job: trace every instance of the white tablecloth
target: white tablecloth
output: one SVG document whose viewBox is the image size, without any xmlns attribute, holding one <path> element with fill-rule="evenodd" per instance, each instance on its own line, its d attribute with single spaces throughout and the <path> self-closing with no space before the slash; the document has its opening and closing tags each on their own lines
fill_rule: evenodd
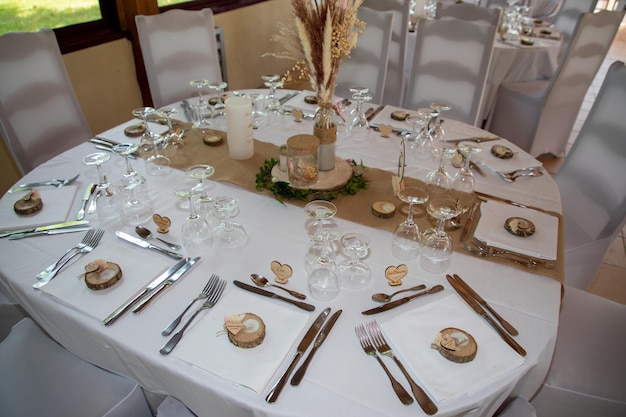
<svg viewBox="0 0 626 417">
<path fill-rule="evenodd" d="M 318 307 L 309 317 L 307 326 L 326 305 L 344 311 L 325 343 L 316 355 L 299 387 L 287 385 L 275 405 L 266 403 L 264 397 L 294 356 L 297 343 L 293 343 L 276 373 L 260 395 L 231 383 L 174 355 L 162 356 L 158 350 L 168 340 L 159 333 L 202 288 L 210 274 L 217 273 L 229 282 L 235 279 L 248 282 L 251 272 L 271 276 L 270 262 L 274 260 L 291 265 L 295 271 L 287 286 L 308 294 L 303 258 L 308 241 L 304 225 L 307 218 L 302 209 L 290 204 L 283 205 L 265 193 L 251 193 L 229 184 L 210 181 L 210 195 L 228 195 L 238 197 L 241 203 L 236 220 L 244 226 L 249 236 L 246 246 L 234 250 L 213 248 L 178 282 L 139 314 L 127 313 L 110 326 L 104 326 L 99 319 L 32 287 L 35 275 L 80 239 L 77 234 L 37 237 L 13 241 L 0 239 L 0 283 L 54 338 L 71 351 L 100 366 L 133 379 L 150 391 L 176 396 L 200 416 L 319 416 L 323 415 L 396 416 L 423 415 L 418 405 L 404 406 L 395 397 L 383 372 L 374 359 L 364 354 L 355 337 L 354 326 L 367 320 L 360 312 L 374 306 L 369 296 L 376 292 L 392 292 L 383 273 L 388 266 L 403 263 L 390 255 L 390 233 L 338 219 L 343 232 L 363 232 L 372 239 L 370 254 L 365 260 L 372 270 L 373 282 L 361 291 L 344 291 L 332 302 L 325 303 L 307 299 Z M 456 252 L 450 271 L 458 273 L 519 330 L 518 342 L 529 352 L 522 365 L 502 375 L 476 391 L 439 403 L 439 416 L 490 416 L 509 395 L 533 395 L 548 370 L 556 337 L 561 287 L 556 280 Z M 560 211 L 560 199 L 556 185 L 548 175 L 508 184 L 492 174 L 478 178 L 478 189 L 527 204 Z M 354 143 L 341 136 L 337 144 L 337 155 L 361 161 L 366 165 L 395 171 L 399 149 L 398 137 L 384 139 L 373 131 L 368 143 Z M 93 144 L 85 143 L 54 158 L 25 176 L 25 180 L 68 177 L 81 172 L 76 184 L 79 190 L 95 179 L 95 169 L 80 164 L 81 157 L 94 151 Z M 185 175 L 174 170 L 166 176 L 147 178 L 155 212 L 170 217 L 173 225 L 166 239 L 180 242 L 180 226 L 187 213 L 171 190 Z M 444 285 L 444 291 L 374 317 L 382 324 L 402 314 L 450 295 L 456 296 L 443 275 L 424 272 L 415 261 L 408 262 L 409 274 L 403 279 L 406 286 L 422 283 Z M 110 249 L 140 254 L 141 262 L 146 264 L 146 283 L 155 275 L 155 266 L 166 267 L 174 262 L 158 253 L 131 246 L 115 237 L 114 230 L 132 231 L 132 227 L 112 222 L 103 226 L 108 230 L 99 246 L 111 257 Z M 292 134 L 312 131 L 311 121 L 299 123 L 287 122 L 281 127 L 255 131 L 255 138 L 281 144 Z M 419 165 L 409 159 L 406 175 L 421 178 L 434 166 L 432 162 Z M 121 158 L 113 156 L 106 168 L 112 176 L 122 172 L 124 166 Z M 396 366 L 385 358 L 387 365 L 404 386 L 409 387 Z M 465 130 L 470 135 L 474 128 L 448 122 L 449 129 Z M 241 290 L 229 284 L 225 291 L 224 299 Z M 70 211 L 72 218 L 80 203 L 76 198 Z M 137 160 L 133 164 L 143 173 L 143 160 Z M 186 343 L 193 343 L 195 331 L 187 335 Z M 56 279 L 77 279 L 73 276 L 61 275 Z M 97 216 L 87 217 L 98 226 Z M 196 329 L 204 323 L 201 319 L 195 324 Z M 280 301 L 261 299 L 272 304 Z"/>
</svg>

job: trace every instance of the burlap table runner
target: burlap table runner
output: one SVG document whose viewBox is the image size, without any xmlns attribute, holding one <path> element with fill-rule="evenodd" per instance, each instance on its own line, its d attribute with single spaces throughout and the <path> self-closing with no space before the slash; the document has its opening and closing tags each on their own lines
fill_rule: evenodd
<svg viewBox="0 0 626 417">
<path fill-rule="evenodd" d="M 271 143 L 254 140 L 254 156 L 246 160 L 234 160 L 229 157 L 226 132 L 218 131 L 224 140 L 219 146 L 209 146 L 203 143 L 200 133 L 190 128 L 184 136 L 184 145 L 176 147 L 168 146 L 164 151 L 171 160 L 172 167 L 183 170 L 194 164 L 209 164 L 215 168 L 215 173 L 210 180 L 230 182 L 254 193 L 271 193 L 266 190 L 256 191 L 256 175 L 266 160 L 273 158 L 278 159 L 278 147 Z M 394 195 L 392 187 L 392 173 L 380 169 L 367 167 L 364 175 L 370 186 L 354 195 L 340 195 L 333 202 L 337 207 L 337 217 L 375 228 L 384 229 L 392 233 L 400 222 L 406 218 L 404 213 L 398 209 L 393 217 L 386 219 L 374 216 L 371 209 L 373 203 L 380 200 L 392 202 L 399 208 L 404 204 Z M 533 273 L 541 274 L 555 279 L 563 283 L 564 272 L 563 259 L 562 222 L 559 220 L 559 244 L 557 261 L 554 269 L 540 268 L 532 269 Z M 414 219 L 422 231 L 435 225 L 435 220 L 428 216 L 425 205 L 417 209 Z M 462 204 L 468 207 L 480 200 L 474 195 L 451 190 L 452 195 L 460 200 Z M 446 230 L 452 238 L 455 251 L 470 254 L 462 246 L 460 240 L 462 229 Z M 496 257 L 487 257 L 483 260 L 514 266 L 523 270 L 529 270 L 526 266 L 516 264 L 509 259 Z M 405 186 L 423 185 L 422 181 L 411 178 L 405 178 Z M 284 202 L 303 207 L 307 202 L 291 199 Z"/>
</svg>

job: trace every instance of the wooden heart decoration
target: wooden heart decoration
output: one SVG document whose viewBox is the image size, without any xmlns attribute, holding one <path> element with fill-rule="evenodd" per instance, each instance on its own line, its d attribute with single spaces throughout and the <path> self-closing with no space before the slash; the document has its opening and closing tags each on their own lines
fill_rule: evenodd
<svg viewBox="0 0 626 417">
<path fill-rule="evenodd" d="M 397 286 L 402 284 L 402 278 L 408 274 L 408 268 L 406 264 L 401 264 L 397 266 L 391 266 L 387 267 L 385 271 L 385 275 L 389 282 L 388 282 L 390 286 Z"/>
<path fill-rule="evenodd" d="M 302 119 L 304 114 L 303 115 L 303 111 L 298 109 L 293 109 L 291 112 L 295 122 L 301 122 Z"/>
<path fill-rule="evenodd" d="M 391 125 L 381 124 L 378 127 L 382 137 L 385 138 L 389 138 L 393 130 L 393 128 Z"/>
<path fill-rule="evenodd" d="M 158 227 L 157 232 L 160 233 L 164 234 L 169 232 L 169 228 L 171 225 L 171 221 L 169 218 L 155 213 L 152 218 L 157 227 Z"/>
<path fill-rule="evenodd" d="M 271 269 L 275 276 L 275 281 L 284 285 L 292 275 L 293 271 L 291 267 L 287 264 L 282 264 L 277 261 L 271 261 Z"/>
</svg>

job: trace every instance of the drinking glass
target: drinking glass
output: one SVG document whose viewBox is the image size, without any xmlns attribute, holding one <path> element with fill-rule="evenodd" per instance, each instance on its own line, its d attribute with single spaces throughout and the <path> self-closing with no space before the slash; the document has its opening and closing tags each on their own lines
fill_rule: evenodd
<svg viewBox="0 0 626 417">
<path fill-rule="evenodd" d="M 420 253 L 420 248 L 421 238 L 418 225 L 414 221 L 414 213 L 413 209 L 415 204 L 422 204 L 428 201 L 429 196 L 425 188 L 417 186 L 415 187 L 406 187 L 399 191 L 398 198 L 408 204 L 408 208 L 407 219 L 398 225 L 393 235 L 391 249 L 393 255 L 398 258 L 404 260 L 409 260 L 417 258 Z"/>
<path fill-rule="evenodd" d="M 206 102 L 205 101 L 202 94 L 202 88 L 208 85 L 209 83 L 210 82 L 206 79 L 197 79 L 189 81 L 190 85 L 195 86 L 198 90 L 198 103 L 201 104 L 201 103 Z"/>
<path fill-rule="evenodd" d="M 196 208 L 196 212 L 210 222 L 211 220 L 211 215 L 213 211 L 213 200 L 207 193 L 208 185 L 205 180 L 210 177 L 216 172 L 213 166 L 205 164 L 197 164 L 187 168 L 185 172 L 187 177 L 198 182 L 197 191 L 193 196 L 193 202 Z"/>
<path fill-rule="evenodd" d="M 241 246 L 247 241 L 247 235 L 244 229 L 240 224 L 236 223 L 231 220 L 239 205 L 239 201 L 237 198 L 224 196 L 215 198 L 214 207 L 216 213 L 221 219 L 221 223 L 214 229 L 214 241 L 216 246 L 227 248 L 233 248 Z"/>
<path fill-rule="evenodd" d="M 452 188 L 463 192 L 470 193 L 474 192 L 475 182 L 473 174 L 470 168 L 471 156 L 475 153 L 481 152 L 482 149 L 479 143 L 471 141 L 457 143 L 457 148 L 463 159 L 461 167 L 459 168 L 454 177 L 452 184 Z"/>
<path fill-rule="evenodd" d="M 111 154 L 103 152 L 98 152 L 87 155 L 83 159 L 83 164 L 90 166 L 95 166 L 97 170 L 98 177 L 98 181 L 97 188 L 104 189 L 110 185 L 106 177 L 103 172 L 102 168 L 102 164 L 110 160 Z"/>
<path fill-rule="evenodd" d="M 226 115 L 224 102 L 222 98 L 223 92 L 228 84 L 225 82 L 214 82 L 208 84 L 209 88 L 217 91 L 217 96 L 215 104 L 213 106 L 213 118 L 216 123 L 219 124 L 221 129 L 225 129 L 225 119 Z"/>
<path fill-rule="evenodd" d="M 173 127 L 172 120 L 172 116 L 176 114 L 179 111 L 174 107 L 166 107 L 159 110 L 158 113 L 162 114 L 166 118 L 166 122 L 168 130 L 164 135 L 164 145 L 166 146 L 170 143 L 175 146 L 182 145 L 183 143 L 182 138 L 182 134 L 180 130 L 176 131 Z"/>
<path fill-rule="evenodd" d="M 213 117 L 211 109 L 208 102 L 204 101 L 195 105 L 194 106 L 193 118 L 194 117 L 192 128 L 196 129 L 199 133 L 203 136 L 209 133 L 213 130 L 213 124 L 211 121 L 212 117 Z"/>
<path fill-rule="evenodd" d="M 98 174 L 98 182 L 96 185 L 96 195 L 100 195 L 97 199 L 97 208 L 96 212 L 98 217 L 101 221 L 106 221 L 119 217 L 120 209 L 120 202 L 117 187 L 113 186 L 107 178 L 102 169 L 102 164 L 110 160 L 110 153 L 99 152 L 90 154 L 84 157 L 82 162 L 88 166 L 95 166 Z"/>
<path fill-rule="evenodd" d="M 195 194 L 201 192 L 196 181 L 187 180 L 180 183 L 175 187 L 174 192 L 178 197 L 185 198 L 189 206 L 189 214 L 182 226 L 181 233 L 183 244 L 186 250 L 190 254 L 202 254 L 211 247 L 213 238 L 211 228 L 208 222 L 202 217 L 197 214 L 192 198 Z"/>
<path fill-rule="evenodd" d="M 146 181 L 133 167 L 130 161 L 130 154 L 135 153 L 139 147 L 135 144 L 124 143 L 113 146 L 113 151 L 118 154 L 124 157 L 126 165 L 126 169 L 117 185 L 121 196 L 121 211 L 120 213 L 122 222 L 128 225 L 137 225 L 142 224 L 148 221 L 152 218 L 153 210 L 150 203 L 148 189 Z"/>
<path fill-rule="evenodd" d="M 429 127 L 432 131 L 431 134 L 434 140 L 439 140 L 443 141 L 445 138 L 445 133 L 443 127 L 442 112 L 451 110 L 451 106 L 447 104 L 439 102 L 430 103 L 430 108 L 434 111 L 433 116 L 432 126 Z"/>
<path fill-rule="evenodd" d="M 359 103 L 359 98 L 355 99 L 354 96 L 358 94 L 359 95 L 365 94 L 369 93 L 369 88 L 361 86 L 355 86 L 348 89 L 352 94 L 352 99 L 356 100 L 356 104 L 354 108 L 350 112 L 348 116 L 348 126 L 350 125 L 357 114 L 360 110 L 359 107 L 362 107 L 362 102 Z"/>
<path fill-rule="evenodd" d="M 372 100 L 372 95 L 368 93 L 357 93 L 352 96 L 353 99 L 357 101 L 356 112 L 349 126 L 348 131 L 349 136 L 355 141 L 360 142 L 367 140 L 369 133 L 369 123 L 363 109 L 363 103 Z"/>
<path fill-rule="evenodd" d="M 334 250 L 330 241 L 331 235 L 322 235 L 319 255 L 311 265 L 309 271 L 307 279 L 310 294 L 315 299 L 319 301 L 329 301 L 337 297 L 340 291 L 339 277 L 334 259 Z"/>
<path fill-rule="evenodd" d="M 427 109 L 419 109 L 416 114 L 408 116 L 405 121 L 412 125 L 412 131 L 404 134 L 405 141 L 408 146 L 411 153 L 415 158 L 422 161 L 430 158 L 432 154 L 432 138 L 427 129 L 426 128 L 426 123 L 429 118 L 429 113 L 433 110 Z"/>
<path fill-rule="evenodd" d="M 306 269 L 310 271 L 310 266 L 319 258 L 321 253 L 326 250 L 327 241 L 330 245 L 330 249 L 334 251 L 332 246 L 332 242 L 336 241 L 341 235 L 339 227 L 333 219 L 337 211 L 336 207 L 333 203 L 322 200 L 314 200 L 305 205 L 305 211 L 310 218 L 306 224 L 307 232 L 310 238 L 309 246 L 305 255 Z"/>
<path fill-rule="evenodd" d="M 339 276 L 341 281 L 341 287 L 352 290 L 357 290 L 366 287 L 371 281 L 371 273 L 369 267 L 359 259 L 366 256 L 370 246 L 370 240 L 365 235 L 358 233 L 348 233 L 341 237 L 340 242 L 350 259 L 343 262 L 338 265 Z"/>
<path fill-rule="evenodd" d="M 425 232 L 422 242 L 422 251 L 420 260 L 420 264 L 423 269 L 432 273 L 441 273 L 446 271 L 449 267 L 451 263 L 453 255 L 452 239 L 447 235 L 444 229 L 445 221 L 459 215 L 461 211 L 461 205 L 451 197 L 441 197 L 431 199 L 427 209 L 428 213 L 437 220 L 437 226 L 435 230 L 431 229 Z"/>
<path fill-rule="evenodd" d="M 278 74 L 268 74 L 261 77 L 264 81 L 264 85 L 270 89 L 268 91 L 265 109 L 267 116 L 267 120 L 268 124 L 274 126 L 279 124 L 282 119 L 282 106 L 276 94 L 276 89 L 282 86 L 283 84 Z"/>
<path fill-rule="evenodd" d="M 153 151 L 153 155 L 146 159 L 146 173 L 157 176 L 160 175 L 164 175 L 170 172 L 170 159 L 167 157 L 159 153 L 159 145 L 158 140 L 162 138 L 151 130 L 148 124 L 148 116 L 155 113 L 155 109 L 151 107 L 141 107 L 133 110 L 132 114 L 143 119 L 145 126 L 144 136 L 148 138 Z"/>
<path fill-rule="evenodd" d="M 435 141 L 432 146 L 433 155 L 438 161 L 438 167 L 427 175 L 427 182 L 430 195 L 438 195 L 443 193 L 450 189 L 452 180 L 452 178 L 445 169 L 444 164 L 446 159 L 450 159 L 453 158 L 456 151 L 455 145 L 444 141 Z"/>
<path fill-rule="evenodd" d="M 263 107 L 263 102 L 266 96 L 261 93 L 251 92 L 246 95 L 251 99 L 252 103 L 252 111 L 251 115 L 252 119 L 253 129 L 257 129 L 265 124 L 266 118 L 266 114 Z"/>
</svg>

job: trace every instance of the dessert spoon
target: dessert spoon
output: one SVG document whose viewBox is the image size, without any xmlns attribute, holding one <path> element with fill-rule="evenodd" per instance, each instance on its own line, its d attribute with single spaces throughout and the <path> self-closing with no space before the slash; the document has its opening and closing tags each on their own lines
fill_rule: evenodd
<svg viewBox="0 0 626 417">
<path fill-rule="evenodd" d="M 391 294 L 379 293 L 373 294 L 372 297 L 371 297 L 373 301 L 381 303 L 385 303 L 390 301 L 394 296 L 400 293 L 411 291 L 417 291 L 425 288 L 427 287 L 423 284 L 409 288 L 397 291 Z"/>
</svg>

